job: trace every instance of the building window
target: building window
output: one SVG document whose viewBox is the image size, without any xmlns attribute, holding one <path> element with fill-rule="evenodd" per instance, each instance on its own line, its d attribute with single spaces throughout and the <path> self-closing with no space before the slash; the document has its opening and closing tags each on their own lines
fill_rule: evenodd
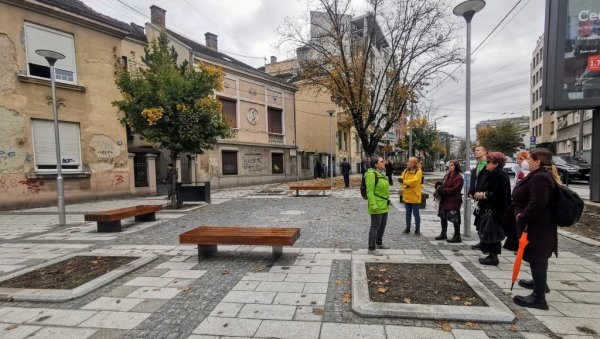
<svg viewBox="0 0 600 339">
<path fill-rule="evenodd" d="M 35 166 L 38 171 L 45 171 L 56 172 L 57 167 L 56 160 L 55 137 L 53 120 L 32 120 L 34 154 Z M 79 123 L 59 122 L 59 130 L 61 161 L 61 169 L 64 171 L 77 172 L 81 172 L 80 132 Z"/>
<path fill-rule="evenodd" d="M 236 175 L 238 174 L 238 170 L 237 151 L 222 151 L 222 169 L 223 175 Z"/>
<path fill-rule="evenodd" d="M 306 152 L 302 152 L 301 159 L 301 169 L 305 170 L 309 169 L 309 154 Z"/>
<path fill-rule="evenodd" d="M 29 23 L 25 23 L 24 29 L 25 35 L 26 54 L 28 75 L 37 77 L 50 78 L 50 68 L 46 59 L 36 53 L 36 50 L 43 49 L 58 52 L 65 55 L 65 59 L 57 61 L 55 67 L 55 79 L 59 82 L 76 83 L 76 70 L 74 40 L 72 35 L 67 33 L 61 32 L 45 27 Z"/>
<path fill-rule="evenodd" d="M 283 134 L 282 115 L 282 110 L 274 108 L 269 107 L 268 110 L 268 132 L 270 133 Z"/>
<path fill-rule="evenodd" d="M 284 167 L 283 154 L 281 153 L 273 153 L 271 154 L 272 162 L 272 173 L 275 174 L 283 174 L 284 172 Z"/>
<path fill-rule="evenodd" d="M 227 99 L 223 98 L 220 97 L 219 99 L 222 105 L 222 115 L 225 120 L 226 120 L 230 127 L 231 128 L 237 128 L 237 102 L 234 100 Z"/>
<path fill-rule="evenodd" d="M 553 135 L 554 133 L 555 126 L 555 122 L 553 120 L 551 123 L 550 134 Z"/>
</svg>

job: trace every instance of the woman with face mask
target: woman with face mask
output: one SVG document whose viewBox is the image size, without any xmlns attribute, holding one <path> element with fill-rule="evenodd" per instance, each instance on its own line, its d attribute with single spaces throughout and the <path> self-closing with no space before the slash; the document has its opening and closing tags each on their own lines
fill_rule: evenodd
<svg viewBox="0 0 600 339">
<path fill-rule="evenodd" d="M 516 160 L 519 166 L 515 166 L 514 171 L 515 169 L 515 185 L 524 179 L 527 174 L 529 174 L 529 164 L 527 160 L 528 156 L 529 156 L 529 152 L 525 150 L 521 151 L 519 151 L 516 155 Z"/>
</svg>

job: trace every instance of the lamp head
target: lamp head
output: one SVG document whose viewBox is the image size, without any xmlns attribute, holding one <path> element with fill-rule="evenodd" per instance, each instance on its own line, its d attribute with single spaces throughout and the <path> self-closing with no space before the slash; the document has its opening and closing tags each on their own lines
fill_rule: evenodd
<svg viewBox="0 0 600 339">
<path fill-rule="evenodd" d="M 64 55 L 60 53 L 48 50 L 40 49 L 35 51 L 36 53 L 37 54 L 45 58 L 50 65 L 51 67 L 55 64 L 57 60 L 65 59 L 65 55 Z"/>
<path fill-rule="evenodd" d="M 462 16 L 469 24 L 474 14 L 478 12 L 484 8 L 486 4 L 484 0 L 468 0 L 459 4 L 453 9 L 453 13 L 457 16 Z"/>
</svg>

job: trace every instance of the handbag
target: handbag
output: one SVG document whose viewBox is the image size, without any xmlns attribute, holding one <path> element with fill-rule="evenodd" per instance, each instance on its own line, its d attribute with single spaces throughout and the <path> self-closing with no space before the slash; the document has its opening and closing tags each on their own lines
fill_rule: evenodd
<svg viewBox="0 0 600 339">
<path fill-rule="evenodd" d="M 505 233 L 503 228 L 492 216 L 492 211 L 489 209 L 480 216 L 480 220 L 478 232 L 479 237 L 483 243 L 498 243 L 505 239 Z"/>
</svg>

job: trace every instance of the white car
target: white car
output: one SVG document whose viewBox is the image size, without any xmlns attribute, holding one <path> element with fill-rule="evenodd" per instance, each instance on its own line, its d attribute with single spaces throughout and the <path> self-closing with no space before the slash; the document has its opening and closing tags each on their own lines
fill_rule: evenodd
<svg viewBox="0 0 600 339">
<path fill-rule="evenodd" d="M 506 162 L 503 168 L 504 171 L 510 176 L 515 176 L 516 174 L 515 167 L 519 166 L 517 162 L 513 159 L 512 158 L 507 156 L 506 158 Z"/>
</svg>

